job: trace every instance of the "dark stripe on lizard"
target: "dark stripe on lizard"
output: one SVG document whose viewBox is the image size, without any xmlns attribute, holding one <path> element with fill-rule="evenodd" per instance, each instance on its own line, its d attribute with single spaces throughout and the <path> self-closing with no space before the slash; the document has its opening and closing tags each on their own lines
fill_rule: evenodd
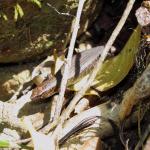
<svg viewBox="0 0 150 150">
<path fill-rule="evenodd" d="M 104 121 L 109 123 L 111 126 L 113 130 L 117 137 L 118 137 L 119 129 L 117 124 L 112 120 L 108 118 L 106 118 L 102 116 L 91 116 L 86 118 L 85 118 L 75 126 L 59 140 L 59 144 L 61 145 L 68 139 L 73 135 L 76 134 L 83 129 L 88 127 L 94 124 L 97 120 L 97 119 L 104 120 L 99 122 L 104 122 Z"/>
<path fill-rule="evenodd" d="M 104 46 L 98 46 L 77 54 L 73 56 L 73 57 L 69 74 L 68 81 L 68 85 L 73 84 L 77 82 L 83 77 L 89 73 L 94 68 L 95 64 L 99 58 L 101 54 L 103 49 L 104 49 Z M 63 66 L 62 69 L 53 77 L 49 79 L 48 79 L 34 89 L 33 89 L 31 97 L 31 100 L 36 101 L 47 98 L 58 92 L 61 81 L 64 68 Z"/>
</svg>

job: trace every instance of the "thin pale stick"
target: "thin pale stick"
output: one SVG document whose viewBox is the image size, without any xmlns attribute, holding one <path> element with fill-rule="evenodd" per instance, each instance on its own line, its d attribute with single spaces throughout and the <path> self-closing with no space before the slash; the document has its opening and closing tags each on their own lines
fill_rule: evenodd
<svg viewBox="0 0 150 150">
<path fill-rule="evenodd" d="M 85 0 L 80 0 L 79 3 L 77 12 L 75 21 L 73 29 L 73 31 L 71 39 L 68 53 L 66 63 L 64 69 L 64 71 L 60 87 L 60 91 L 59 96 L 57 102 L 55 116 L 55 118 L 58 118 L 61 112 L 64 101 L 64 94 L 66 89 L 67 83 L 69 73 L 70 65 L 71 67 L 71 62 L 73 54 L 74 46 L 75 46 L 75 42 L 77 37 L 77 33 L 79 28 L 79 24 L 82 11 Z"/>
<path fill-rule="evenodd" d="M 75 44 L 75 42 L 76 40 L 79 27 L 79 24 L 82 11 L 85 0 L 80 0 L 79 3 L 76 16 L 72 35 L 69 48 L 66 62 L 64 69 L 64 73 L 62 79 L 60 87 L 60 91 L 56 107 L 55 118 L 56 119 L 58 118 L 61 112 L 64 101 L 64 96 L 67 85 L 68 76 L 69 74 L 69 70 L 71 65 L 72 55 L 73 57 L 73 52 Z M 53 136 L 55 141 L 58 143 L 58 132 L 54 132 Z M 61 132 L 63 122 L 60 122 L 59 126 L 58 127 L 59 129 L 55 130 Z"/>
<path fill-rule="evenodd" d="M 114 30 L 110 38 L 106 44 L 101 56 L 98 62 L 97 62 L 96 66 L 91 74 L 87 83 L 86 86 L 83 86 L 82 90 L 77 93 L 65 111 L 62 115 L 60 119 L 60 122 L 63 123 L 70 115 L 70 114 L 74 109 L 76 104 L 84 94 L 86 91 L 88 89 L 95 78 L 97 74 L 97 73 L 100 69 L 107 55 L 109 50 L 114 42 L 116 38 L 120 32 L 122 28 L 125 23 L 128 16 L 135 2 L 135 0 L 129 0 L 129 1 L 123 14 L 118 24 Z M 59 124 L 55 130 L 56 134 L 58 132 L 60 128 L 59 129 Z"/>
</svg>

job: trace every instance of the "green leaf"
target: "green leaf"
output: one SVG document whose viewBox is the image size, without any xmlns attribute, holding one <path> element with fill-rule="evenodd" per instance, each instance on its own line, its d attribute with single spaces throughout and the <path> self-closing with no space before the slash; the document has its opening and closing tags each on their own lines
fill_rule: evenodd
<svg viewBox="0 0 150 150">
<path fill-rule="evenodd" d="M 16 6 L 18 13 L 21 19 L 23 17 L 24 13 L 22 8 L 17 2 Z"/>
<path fill-rule="evenodd" d="M 101 91 L 105 91 L 115 86 L 122 81 L 129 72 L 133 65 L 135 61 L 136 55 L 138 51 L 138 48 L 140 40 L 141 31 L 139 25 L 133 32 L 131 36 L 121 52 L 120 53 L 120 54 L 115 57 L 105 61 L 102 67 L 102 69 L 98 74 L 95 83 L 93 83 L 93 85 L 97 90 Z"/>
<path fill-rule="evenodd" d="M 6 17 L 6 13 L 5 15 L 2 11 L 0 14 L 0 18 L 1 16 L 6 22 L 8 20 L 7 15 Z"/>
<path fill-rule="evenodd" d="M 105 91 L 115 86 L 123 80 L 128 73 L 132 67 L 135 61 L 135 58 L 137 53 L 140 40 L 141 30 L 139 26 L 134 30 L 134 31 L 126 44 L 120 53 L 116 56 L 107 60 L 103 63 L 101 71 L 99 71 L 92 85 L 96 90 L 101 91 Z M 79 91 L 84 84 L 86 84 L 88 77 L 88 75 L 82 79 L 81 80 L 81 81 L 70 87 L 68 88 L 75 91 Z M 97 96 L 97 92 L 95 92 L 95 90 L 90 90 L 85 94 L 96 94 Z"/>
<path fill-rule="evenodd" d="M 13 149 L 18 148 L 20 148 L 20 146 L 13 141 L 11 141 L 3 137 L 0 137 L 0 148 L 15 148 Z"/>
<path fill-rule="evenodd" d="M 1 138 L 0 143 L 0 148 L 9 148 L 10 144 L 9 145 L 9 141 L 5 140 L 2 140 Z"/>
<path fill-rule="evenodd" d="M 14 20 L 17 21 L 18 17 L 18 12 L 16 6 L 14 6 Z"/>
<path fill-rule="evenodd" d="M 31 2 L 35 4 L 40 8 L 41 8 L 41 2 L 38 0 L 28 0 L 28 2 Z"/>
</svg>

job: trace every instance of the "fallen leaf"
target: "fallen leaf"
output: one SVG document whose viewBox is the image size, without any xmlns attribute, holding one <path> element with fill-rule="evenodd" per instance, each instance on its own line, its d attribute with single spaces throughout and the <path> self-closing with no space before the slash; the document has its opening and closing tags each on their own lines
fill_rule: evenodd
<svg viewBox="0 0 150 150">
<path fill-rule="evenodd" d="M 80 149 L 81 150 L 102 150 L 102 144 L 100 138 L 101 137 L 96 137 L 92 138 L 84 142 L 84 143 Z"/>
</svg>

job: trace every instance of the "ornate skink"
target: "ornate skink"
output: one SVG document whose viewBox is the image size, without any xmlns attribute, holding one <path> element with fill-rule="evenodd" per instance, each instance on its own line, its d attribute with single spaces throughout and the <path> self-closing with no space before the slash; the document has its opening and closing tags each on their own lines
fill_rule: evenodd
<svg viewBox="0 0 150 150">
<path fill-rule="evenodd" d="M 95 64 L 99 58 L 101 54 L 103 49 L 104 49 L 104 46 L 97 46 L 99 47 L 92 48 L 83 52 L 77 54 L 73 57 L 69 74 L 68 81 L 68 85 L 71 84 L 73 84 L 77 82 L 84 76 L 88 74 L 93 69 Z M 62 67 L 60 71 L 58 71 L 56 75 L 53 77 L 44 81 L 44 82 L 32 90 L 31 100 L 36 101 L 47 98 L 51 96 L 57 92 L 58 92 L 60 84 L 60 83 L 64 69 L 64 67 Z"/>
<path fill-rule="evenodd" d="M 83 120 L 78 124 L 74 127 L 65 135 L 59 140 L 59 144 L 61 145 L 71 136 L 77 132 L 85 128 L 90 126 L 90 125 L 94 124 L 97 119 L 102 118 L 102 116 L 93 116 L 86 118 Z"/>
</svg>

